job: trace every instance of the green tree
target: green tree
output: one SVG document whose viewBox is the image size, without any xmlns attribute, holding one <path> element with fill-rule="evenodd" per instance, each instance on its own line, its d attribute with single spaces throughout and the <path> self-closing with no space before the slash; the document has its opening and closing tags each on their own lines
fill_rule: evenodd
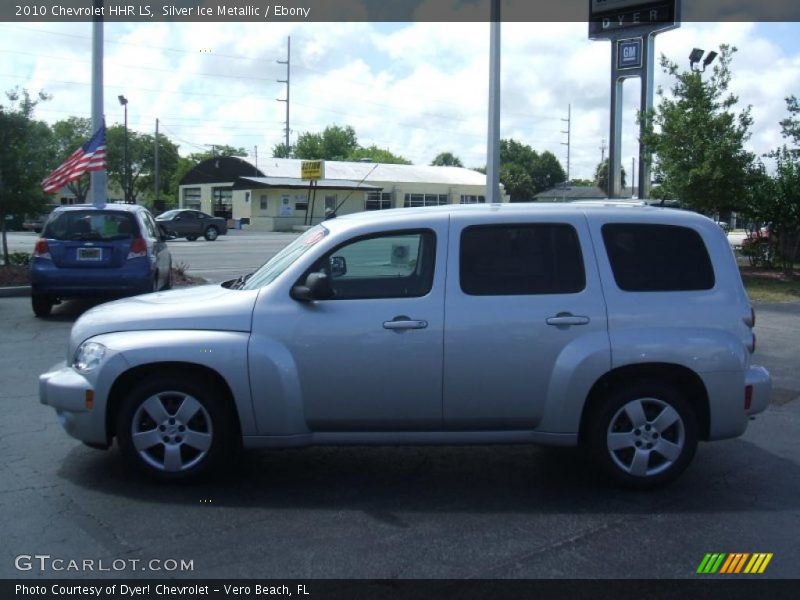
<svg viewBox="0 0 800 600">
<path fill-rule="evenodd" d="M 153 135 L 140 133 L 129 129 L 127 133 L 127 158 L 129 171 L 127 181 L 125 175 L 125 128 L 119 124 L 107 128 L 107 174 L 123 191 L 125 202 L 136 203 L 140 194 L 150 194 L 154 193 L 155 139 Z M 160 189 L 169 195 L 174 188 L 170 187 L 174 178 L 172 174 L 179 166 L 178 147 L 165 136 L 159 135 Z M 206 155 L 201 153 L 193 156 L 195 161 L 199 162 L 198 158 Z"/>
<path fill-rule="evenodd" d="M 791 140 L 795 146 L 800 146 L 800 105 L 796 96 L 790 96 L 785 99 L 789 116 L 780 122 L 783 137 Z"/>
<path fill-rule="evenodd" d="M 430 164 L 433 166 L 446 166 L 463 167 L 462 161 L 456 156 L 452 153 L 448 151 L 440 153 L 436 156 Z"/>
<path fill-rule="evenodd" d="M 91 119 L 73 116 L 57 122 L 52 125 L 53 141 L 53 159 L 52 168 L 55 168 L 62 163 L 78 148 L 88 141 L 92 137 Z M 75 197 L 77 203 L 84 203 L 90 186 L 90 174 L 86 173 L 78 179 L 68 184 L 67 188 Z"/>
<path fill-rule="evenodd" d="M 218 156 L 248 157 L 247 151 L 242 147 L 236 147 L 225 144 L 209 144 L 210 149 L 206 151 L 198 152 L 190 154 L 189 156 L 196 164 L 208 159 Z"/>
<path fill-rule="evenodd" d="M 679 66 L 662 55 L 660 63 L 664 72 L 673 77 L 675 81 L 669 98 L 659 89 L 660 102 L 654 110 L 640 116 L 644 125 L 643 144 L 655 155 L 654 176 L 661 179 L 662 196 L 677 200 L 682 206 L 706 214 L 742 208 L 742 201 L 747 195 L 754 156 L 743 148 L 749 136 L 752 120 L 749 106 L 736 115 L 732 110 L 738 99 L 729 90 L 731 75 L 730 65 L 737 48 L 722 44 L 711 76 L 704 78 L 703 73 L 692 71 L 679 71 Z"/>
<path fill-rule="evenodd" d="M 529 146 L 511 139 L 507 140 L 500 139 L 500 180 L 510 197 L 512 202 L 531 201 L 535 194 L 565 181 L 566 175 L 558 160 L 552 153 L 545 151 L 540 155 Z"/>
<path fill-rule="evenodd" d="M 593 186 L 594 185 L 603 190 L 610 197 L 611 193 L 609 187 L 608 171 L 609 167 L 609 159 L 607 157 L 596 166 Z M 620 170 L 620 184 L 623 189 L 626 187 L 626 170 L 621 165 Z"/>
<path fill-rule="evenodd" d="M 279 143 L 273 147 L 272 154 L 273 158 L 292 158 L 293 154 L 291 148 L 284 143 Z"/>
<path fill-rule="evenodd" d="M 351 126 L 341 127 L 336 125 L 326 127 L 322 133 L 312 133 L 306 132 L 300 135 L 293 149 L 293 154 L 295 158 L 312 160 L 316 159 L 342 161 L 347 159 L 358 147 L 357 137 L 355 131 Z"/>
<path fill-rule="evenodd" d="M 48 96 L 40 92 L 35 100 L 26 90 L 14 89 L 6 93 L 7 103 L 0 106 L 0 231 L 2 235 L 2 254 L 4 263 L 9 264 L 9 258 L 6 233 L 6 217 L 10 215 L 33 214 L 40 212 L 46 203 L 46 197 L 41 187 L 41 182 L 48 174 L 48 162 L 51 150 L 51 130 L 46 124 L 33 119 L 34 109 L 40 101 L 47 100 Z"/>
<path fill-rule="evenodd" d="M 413 163 L 403 157 L 394 154 L 387 149 L 380 148 L 374 145 L 367 147 L 359 147 L 352 151 L 345 159 L 349 161 L 358 161 L 368 159 L 376 163 L 389 164 L 402 164 L 409 165 Z"/>
</svg>

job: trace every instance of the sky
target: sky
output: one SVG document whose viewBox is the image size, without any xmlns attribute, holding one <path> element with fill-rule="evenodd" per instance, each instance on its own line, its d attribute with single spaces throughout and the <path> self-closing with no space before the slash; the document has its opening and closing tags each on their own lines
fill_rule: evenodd
<svg viewBox="0 0 800 600">
<path fill-rule="evenodd" d="M 128 124 L 132 130 L 153 133 L 158 117 L 161 131 L 179 146 L 182 155 L 208 150 L 213 143 L 244 147 L 252 161 L 264 162 L 284 139 L 285 103 L 275 100 L 286 97 L 286 67 L 276 61 L 286 59 L 287 37 L 291 36 L 290 136 L 293 144 L 302 132 L 319 132 L 329 125 L 352 125 L 362 146 L 378 145 L 419 164 L 429 164 L 439 152 L 450 151 L 468 167 L 485 166 L 489 67 L 489 23 L 164 23 L 106 23 L 104 27 L 104 104 L 107 124 L 123 122 L 123 109 L 116 98 L 121 94 L 128 98 Z M 586 23 L 502 23 L 500 135 L 555 154 L 567 169 L 567 108 L 571 106 L 570 177 L 591 179 L 609 138 L 610 42 L 588 40 Z M 754 123 L 748 149 L 761 155 L 782 143 L 778 122 L 786 116 L 785 96 L 800 95 L 800 23 L 683 23 L 680 28 L 656 36 L 656 55 L 662 54 L 686 68 L 692 47 L 712 50 L 724 42 L 740 48 L 733 61 L 731 91 L 739 97 L 739 110 L 750 104 Z M 42 90 L 53 97 L 36 108 L 36 118 L 52 123 L 70 116 L 91 116 L 91 23 L 0 23 L 0 89 Z M 640 86 L 636 78 L 624 83 L 622 166 L 630 173 L 631 159 L 638 155 L 635 120 Z M 672 82 L 656 65 L 655 84 L 668 92 Z"/>
</svg>

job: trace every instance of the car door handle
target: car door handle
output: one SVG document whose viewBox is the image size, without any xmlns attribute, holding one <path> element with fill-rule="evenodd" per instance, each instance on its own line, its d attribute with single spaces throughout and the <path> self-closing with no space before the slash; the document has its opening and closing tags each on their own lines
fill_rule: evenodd
<svg viewBox="0 0 800 600">
<path fill-rule="evenodd" d="M 428 322 L 424 320 L 413 320 L 406 317 L 397 317 L 393 320 L 383 322 L 383 328 L 390 330 L 422 329 L 428 327 Z"/>
<path fill-rule="evenodd" d="M 590 321 L 589 317 L 572 315 L 571 313 L 558 313 L 557 315 L 546 319 L 546 324 L 554 326 L 560 326 L 583 325 L 588 324 Z"/>
</svg>

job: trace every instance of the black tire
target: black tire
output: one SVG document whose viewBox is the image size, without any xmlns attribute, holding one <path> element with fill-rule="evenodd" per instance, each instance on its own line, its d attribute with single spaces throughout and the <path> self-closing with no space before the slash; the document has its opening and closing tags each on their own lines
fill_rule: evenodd
<svg viewBox="0 0 800 600">
<path fill-rule="evenodd" d="M 165 283 L 161 289 L 164 291 L 172 289 L 172 269 L 171 264 L 168 270 L 167 278 Z"/>
<path fill-rule="evenodd" d="M 214 241 L 218 238 L 219 232 L 218 234 L 218 229 L 214 226 L 210 226 L 204 231 L 204 236 L 207 241 Z"/>
<path fill-rule="evenodd" d="M 195 241 L 198 237 L 197 235 L 193 234 L 189 235 L 187 235 L 186 238 L 189 241 Z"/>
<path fill-rule="evenodd" d="M 52 308 L 55 303 L 52 297 L 47 295 L 33 293 L 31 296 L 32 308 L 36 317 L 43 318 L 49 316 L 51 313 Z"/>
<path fill-rule="evenodd" d="M 680 475 L 691 461 L 696 451 L 698 440 L 697 420 L 693 409 L 683 393 L 673 386 L 655 381 L 641 381 L 612 391 L 587 417 L 585 445 L 591 457 L 613 480 L 627 487 L 646 489 L 665 485 Z"/>
<path fill-rule="evenodd" d="M 227 462 L 232 452 L 237 446 L 234 442 L 235 429 L 232 414 L 220 389 L 210 381 L 191 375 L 166 374 L 149 376 L 135 386 L 122 401 L 116 419 L 116 433 L 122 456 L 135 468 L 161 481 L 184 481 L 197 478 L 214 471 Z M 139 441 L 134 442 L 134 429 L 139 435 Z"/>
</svg>

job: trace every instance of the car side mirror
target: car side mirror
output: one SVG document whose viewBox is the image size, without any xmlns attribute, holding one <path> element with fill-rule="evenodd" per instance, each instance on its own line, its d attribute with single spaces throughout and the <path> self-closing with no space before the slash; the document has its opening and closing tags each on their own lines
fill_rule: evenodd
<svg viewBox="0 0 800 600">
<path fill-rule="evenodd" d="M 290 294 L 293 299 L 300 301 L 326 300 L 334 297 L 334 292 L 326 273 L 315 272 L 308 275 L 303 285 L 297 285 L 293 287 Z"/>
<path fill-rule="evenodd" d="M 347 265 L 345 257 L 341 256 L 332 256 L 330 259 L 330 271 L 332 277 L 341 277 L 347 273 Z"/>
</svg>

